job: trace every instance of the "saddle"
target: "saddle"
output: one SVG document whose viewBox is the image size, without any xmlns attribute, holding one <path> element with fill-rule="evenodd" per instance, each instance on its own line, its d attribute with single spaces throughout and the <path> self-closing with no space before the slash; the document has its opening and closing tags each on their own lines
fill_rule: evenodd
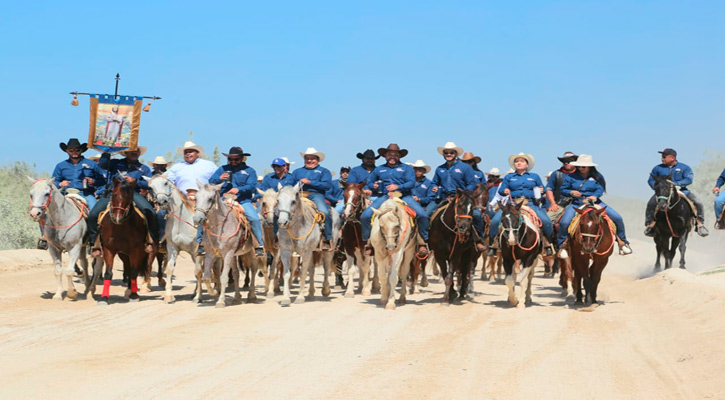
<svg viewBox="0 0 725 400">
<path fill-rule="evenodd" d="M 581 214 L 577 213 L 576 214 L 569 225 L 568 232 L 569 235 L 574 235 L 578 227 L 581 218 Z M 609 217 L 606 212 L 602 212 L 602 216 L 609 225 L 610 231 L 614 234 L 616 231 L 616 227 L 613 221 Z M 598 205 L 594 205 L 595 209 L 600 210 L 602 207 Z M 577 207 L 580 209 L 584 209 L 585 205 L 581 205 L 583 206 Z"/>
<path fill-rule="evenodd" d="M 693 218 L 696 218 L 697 214 L 697 210 L 695 205 L 689 198 L 689 197 L 678 189 L 677 192 L 681 199 L 685 200 L 690 207 L 692 211 Z"/>
<path fill-rule="evenodd" d="M 76 193 L 66 193 L 66 198 L 72 201 L 72 202 L 79 210 L 82 214 L 84 219 L 88 219 L 89 208 L 88 204 L 85 198 Z"/>
<path fill-rule="evenodd" d="M 139 216 L 140 216 L 148 228 L 148 221 L 147 221 L 145 216 L 141 210 L 137 208 L 135 204 L 134 203 L 133 208 L 134 212 Z M 99 213 L 98 221 L 99 226 L 100 224 L 103 219 L 108 213 L 110 210 L 110 203 L 109 203 L 108 207 Z"/>
</svg>

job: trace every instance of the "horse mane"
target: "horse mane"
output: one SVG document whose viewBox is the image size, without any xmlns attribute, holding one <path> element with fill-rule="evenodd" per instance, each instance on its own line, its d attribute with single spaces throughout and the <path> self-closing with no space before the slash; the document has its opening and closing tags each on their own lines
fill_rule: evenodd
<svg viewBox="0 0 725 400">
<path fill-rule="evenodd" d="M 187 198 L 189 197 L 180 191 L 182 190 L 178 189 L 174 184 L 174 189 L 179 195 L 182 201 L 183 206 L 188 210 L 190 211 L 194 211 L 194 203 L 191 199 Z"/>
</svg>

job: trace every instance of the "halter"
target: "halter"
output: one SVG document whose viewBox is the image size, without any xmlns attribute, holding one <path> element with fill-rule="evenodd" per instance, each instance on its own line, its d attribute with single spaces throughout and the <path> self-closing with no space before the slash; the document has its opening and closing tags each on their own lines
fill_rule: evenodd
<svg viewBox="0 0 725 400">
<path fill-rule="evenodd" d="M 668 196 L 657 196 L 658 203 L 660 200 L 666 200 L 667 208 L 663 209 L 657 204 L 655 208 L 655 213 L 659 210 L 664 211 L 665 215 L 670 231 L 673 237 L 677 238 L 680 236 L 675 233 L 669 218 L 669 210 L 673 209 L 681 200 L 679 195 L 676 190 L 676 186 L 673 181 L 669 180 L 666 180 L 667 184 L 668 182 L 669 192 Z M 678 200 L 672 203 L 672 198 L 676 195 Z"/>
<path fill-rule="evenodd" d="M 363 206 L 365 197 L 363 192 L 361 190 L 358 197 L 360 201 L 356 204 L 353 202 L 354 198 L 349 198 L 345 205 L 343 209 L 343 214 L 348 204 L 351 204 L 353 207 L 352 211 L 345 219 L 345 223 L 350 222 L 356 223 L 360 223 L 358 216 L 359 211 L 361 214 Z"/>
<path fill-rule="evenodd" d="M 56 226 L 48 224 L 43 217 L 46 216 L 46 212 L 52 202 L 52 194 L 53 196 L 52 188 L 48 185 L 51 190 L 45 203 L 40 207 L 33 206 L 32 201 L 32 194 L 30 197 L 30 210 L 40 208 L 41 212 L 38 218 L 40 224 L 44 227 L 46 226 L 55 229 L 65 229 L 70 228 L 76 225 L 83 217 L 83 211 L 79 208 L 79 217 L 74 222 L 69 225 L 63 226 Z M 47 179 L 39 179 L 34 182 L 33 185 L 41 181 L 47 181 Z"/>
<path fill-rule="evenodd" d="M 603 228 L 603 224 L 608 222 L 605 222 L 601 214 L 597 215 L 598 229 L 596 234 L 585 233 L 581 232 L 581 221 L 577 229 L 578 234 L 577 239 L 578 243 L 582 245 L 582 252 L 588 254 L 601 255 L 605 254 L 611 250 L 615 241 L 614 237 L 614 233 L 612 233 L 612 242 L 610 246 L 605 250 L 601 252 L 596 251 L 604 237 Z M 583 237 L 589 237 L 594 238 L 595 242 L 594 246 L 591 250 L 587 250 L 583 249 Z M 584 215 L 590 212 L 596 208 L 587 208 L 582 214 L 580 218 Z"/>
</svg>

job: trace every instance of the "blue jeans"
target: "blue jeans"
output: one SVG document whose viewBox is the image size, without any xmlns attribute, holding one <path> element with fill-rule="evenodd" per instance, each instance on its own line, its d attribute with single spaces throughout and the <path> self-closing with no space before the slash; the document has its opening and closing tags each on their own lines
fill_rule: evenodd
<svg viewBox="0 0 725 400">
<path fill-rule="evenodd" d="M 425 206 L 425 210 L 428 215 L 431 216 L 432 216 L 435 211 L 439 206 L 439 202 L 432 200 L 429 204 Z"/>
<path fill-rule="evenodd" d="M 716 220 L 719 220 L 722 210 L 724 204 L 725 206 L 725 190 L 722 190 L 716 198 L 714 204 L 715 210 Z"/>
<path fill-rule="evenodd" d="M 552 237 L 553 230 L 553 226 L 551 221 L 546 214 L 545 210 L 538 206 L 529 203 L 528 205 L 535 213 L 542 223 L 542 228 L 543 232 L 546 237 Z M 492 219 L 490 229 L 490 237 L 493 238 L 497 235 L 501 219 L 502 214 L 501 210 L 497 211 Z"/>
<path fill-rule="evenodd" d="M 576 208 L 579 206 L 569 205 L 565 210 L 561 217 L 559 229 L 557 235 L 557 246 L 561 247 L 568 235 L 568 229 L 572 220 L 576 213 Z M 620 239 L 626 243 L 629 243 L 626 238 L 625 229 L 622 217 L 619 213 L 602 202 L 597 204 L 603 207 L 607 206 L 606 212 L 609 217 L 615 224 L 617 230 L 616 234 Z"/>
<path fill-rule="evenodd" d="M 338 201 L 335 207 L 334 207 L 338 214 L 339 215 L 341 216 L 345 205 L 344 200 L 339 200 L 341 201 Z"/>
<path fill-rule="evenodd" d="M 330 214 L 330 210 L 329 206 L 326 202 L 323 194 L 315 192 L 308 192 L 308 198 L 314 202 L 319 212 L 323 213 L 325 218 L 324 223 L 324 235 L 326 240 L 332 240 L 332 219 Z"/>
<path fill-rule="evenodd" d="M 428 228 L 429 222 L 428 215 L 423 208 L 412 196 L 408 195 L 401 198 L 404 201 L 416 212 L 416 222 L 418 226 L 418 231 L 422 239 L 427 242 L 428 238 Z M 373 214 L 373 208 L 377 209 L 390 197 L 384 196 L 377 199 L 362 213 L 361 217 L 362 241 L 368 241 L 371 233 L 371 222 Z"/>
<path fill-rule="evenodd" d="M 252 232 L 257 239 L 259 246 L 264 246 L 262 230 L 261 224 L 257 210 L 254 207 L 252 201 L 247 201 L 241 204 L 244 210 L 246 216 L 251 225 Z"/>
</svg>

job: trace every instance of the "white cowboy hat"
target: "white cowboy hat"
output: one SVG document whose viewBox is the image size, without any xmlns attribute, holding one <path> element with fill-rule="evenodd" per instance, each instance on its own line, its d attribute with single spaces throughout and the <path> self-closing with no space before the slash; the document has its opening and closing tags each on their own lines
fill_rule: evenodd
<svg viewBox="0 0 725 400">
<path fill-rule="evenodd" d="M 204 155 L 204 150 L 202 146 L 198 145 L 191 141 L 186 141 L 183 146 L 178 149 L 182 151 L 189 150 L 189 149 L 199 151 L 200 155 Z"/>
<path fill-rule="evenodd" d="M 165 164 L 167 167 L 174 163 L 172 162 L 167 162 L 165 158 L 162 156 L 156 156 L 153 161 L 149 161 L 148 164 L 153 167 L 155 163 L 157 165 L 161 165 Z"/>
<path fill-rule="evenodd" d="M 493 167 L 490 171 L 485 174 L 487 175 L 500 176 L 501 174 L 500 170 L 498 169 L 499 168 Z"/>
<path fill-rule="evenodd" d="M 84 158 L 87 158 L 93 161 L 98 162 L 101 156 L 101 154 L 94 154 L 96 155 L 91 155 Z"/>
<path fill-rule="evenodd" d="M 291 161 L 286 157 L 279 157 L 282 159 L 287 163 L 285 164 L 292 165 L 296 163 L 297 162 Z"/>
<path fill-rule="evenodd" d="M 516 173 L 515 172 L 515 170 L 513 168 L 509 168 L 506 172 L 506 174 Z"/>
<path fill-rule="evenodd" d="M 424 169 L 426 174 L 430 172 L 431 171 L 431 167 L 427 165 L 421 160 L 416 160 L 415 163 L 406 163 L 409 165 L 414 168 L 422 168 Z"/>
<path fill-rule="evenodd" d="M 550 178 L 554 171 L 549 171 L 545 176 L 545 178 Z"/>
<path fill-rule="evenodd" d="M 595 167 L 599 165 L 595 163 L 593 163 L 592 156 L 587 154 L 583 154 L 579 155 L 577 160 L 570 163 L 570 165 L 577 167 L 581 166 L 594 167 Z"/>
<path fill-rule="evenodd" d="M 535 162 L 533 155 L 529 154 L 521 153 L 516 154 L 510 155 L 508 160 L 510 165 L 512 169 L 515 169 L 514 164 L 515 159 L 518 158 L 523 158 L 528 161 L 527 171 L 531 171 L 533 169 Z"/>
<path fill-rule="evenodd" d="M 444 150 L 454 150 L 457 152 L 457 156 L 461 156 L 464 152 L 462 147 L 460 147 L 456 146 L 454 142 L 448 142 L 442 147 L 437 147 L 437 151 L 442 155 Z"/>
<path fill-rule="evenodd" d="M 300 155 L 304 158 L 305 155 L 314 155 L 318 157 L 319 159 L 319 163 L 323 161 L 325 157 L 324 153 L 317 151 L 314 147 L 310 147 L 305 150 L 305 152 L 300 152 Z"/>
<path fill-rule="evenodd" d="M 145 146 L 137 146 L 137 150 L 140 152 L 139 157 L 144 155 L 146 153 L 147 149 L 147 147 Z M 128 149 L 123 151 L 120 153 L 125 153 L 134 150 Z"/>
</svg>

